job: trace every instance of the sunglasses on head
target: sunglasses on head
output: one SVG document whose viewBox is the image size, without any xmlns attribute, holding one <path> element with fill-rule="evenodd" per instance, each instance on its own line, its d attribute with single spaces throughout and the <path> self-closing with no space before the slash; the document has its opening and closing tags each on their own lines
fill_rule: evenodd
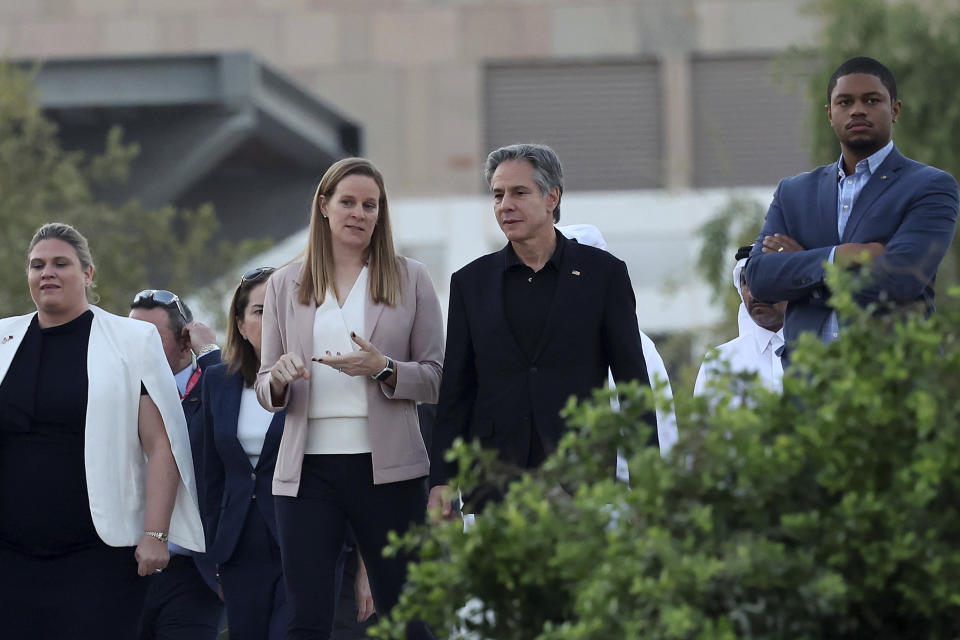
<svg viewBox="0 0 960 640">
<path fill-rule="evenodd" d="M 241 283 L 248 283 L 258 281 L 267 277 L 275 271 L 275 268 L 271 267 L 259 267 L 242 274 Z"/>
<path fill-rule="evenodd" d="M 175 305 L 183 320 L 187 323 L 192 322 L 192 315 L 186 309 L 178 296 L 170 291 L 153 289 L 146 289 L 136 294 L 134 298 L 134 304 L 145 300 L 152 301 L 164 306 Z"/>
</svg>

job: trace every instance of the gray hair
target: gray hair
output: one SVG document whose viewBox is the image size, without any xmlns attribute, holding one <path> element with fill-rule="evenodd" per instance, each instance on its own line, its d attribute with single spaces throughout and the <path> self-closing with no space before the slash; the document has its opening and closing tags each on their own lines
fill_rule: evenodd
<svg viewBox="0 0 960 640">
<path fill-rule="evenodd" d="M 533 178 L 539 188 L 542 196 L 546 194 L 555 186 L 559 192 L 558 201 L 553 213 L 555 223 L 560 221 L 560 198 L 563 192 L 563 172 L 561 163 L 556 153 L 549 146 L 541 144 L 522 143 L 502 147 L 490 153 L 487 158 L 484 168 L 484 178 L 490 187 L 493 175 L 499 165 L 504 162 L 522 160 L 530 163 L 533 168 Z"/>
<path fill-rule="evenodd" d="M 43 225 L 36 231 L 29 245 L 27 252 L 28 256 L 39 242 L 49 239 L 60 240 L 70 245 L 74 249 L 82 269 L 95 268 L 87 239 L 75 228 L 69 224 L 58 222 L 51 222 Z M 91 290 L 96 286 L 92 281 L 87 290 L 87 296 L 88 302 L 95 303 L 99 301 L 99 295 Z"/>
</svg>

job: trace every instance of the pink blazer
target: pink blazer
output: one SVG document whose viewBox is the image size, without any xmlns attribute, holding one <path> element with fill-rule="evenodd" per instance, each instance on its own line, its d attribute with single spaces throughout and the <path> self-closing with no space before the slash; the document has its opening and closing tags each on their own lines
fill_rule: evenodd
<svg viewBox="0 0 960 640">
<path fill-rule="evenodd" d="M 368 293 L 365 308 L 365 337 L 384 354 L 395 360 L 397 368 L 396 389 L 366 377 L 369 437 L 372 449 L 373 481 L 376 485 L 426 476 L 429 471 L 429 461 L 419 428 L 415 402 L 437 402 L 442 367 L 444 339 L 440 304 L 426 269 L 421 263 L 401 257 L 402 295 L 396 308 L 374 303 Z M 297 496 L 307 433 L 310 379 L 299 379 L 290 384 L 282 405 L 273 406 L 269 384 L 270 370 L 283 353 L 296 353 L 307 364 L 312 357 L 313 329 L 316 304 L 302 305 L 298 300 L 302 261 L 277 269 L 268 280 L 262 323 L 261 367 L 255 384 L 259 401 L 269 411 L 287 410 L 272 486 L 274 495 Z"/>
</svg>

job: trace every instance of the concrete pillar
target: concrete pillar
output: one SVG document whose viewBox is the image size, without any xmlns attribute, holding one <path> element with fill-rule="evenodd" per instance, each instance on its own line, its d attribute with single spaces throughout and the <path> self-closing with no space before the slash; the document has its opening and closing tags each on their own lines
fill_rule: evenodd
<svg viewBox="0 0 960 640">
<path fill-rule="evenodd" d="M 693 151 L 691 127 L 692 111 L 690 101 L 691 92 L 690 81 L 690 59 L 685 51 L 666 51 L 660 55 L 661 84 L 663 89 L 662 114 L 664 152 L 664 186 L 669 189 L 684 189 L 692 186 L 693 164 Z"/>
</svg>

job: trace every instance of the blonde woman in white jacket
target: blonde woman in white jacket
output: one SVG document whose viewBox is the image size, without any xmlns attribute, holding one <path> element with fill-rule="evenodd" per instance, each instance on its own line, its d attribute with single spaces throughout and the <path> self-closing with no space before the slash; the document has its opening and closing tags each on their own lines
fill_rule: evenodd
<svg viewBox="0 0 960 640">
<path fill-rule="evenodd" d="M 28 250 L 27 279 L 37 313 L 0 320 L 0 597 L 4 611 L 4 638 L 134 638 L 148 578 L 164 568 L 168 560 L 167 539 L 190 549 L 204 550 L 187 430 L 174 381 L 167 366 L 158 332 L 152 325 L 114 315 L 89 304 L 87 293 L 93 285 L 94 267 L 86 239 L 70 225 L 49 222 L 36 232 Z"/>
</svg>

